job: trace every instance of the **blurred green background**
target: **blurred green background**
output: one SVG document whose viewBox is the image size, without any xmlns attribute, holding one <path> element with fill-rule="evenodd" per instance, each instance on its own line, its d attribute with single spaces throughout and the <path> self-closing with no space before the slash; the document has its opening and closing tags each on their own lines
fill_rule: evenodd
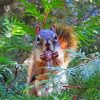
<svg viewBox="0 0 100 100">
<path fill-rule="evenodd" d="M 74 95 L 76 95 L 78 99 L 79 100 L 100 100 L 100 64 L 98 63 L 100 60 L 100 0 L 0 0 L 0 99 L 3 100 L 43 100 L 72 100 Z M 35 31 L 34 29 L 36 24 L 38 24 L 38 23 L 44 28 L 49 28 L 51 24 L 56 23 L 61 23 L 66 24 L 73 27 L 78 40 L 79 40 L 79 44 L 78 53 L 73 52 L 73 59 L 69 66 L 69 70 L 78 69 L 76 68 L 80 69 L 82 64 L 86 67 L 89 72 L 94 70 L 93 74 L 87 79 L 83 80 L 84 76 L 80 76 L 81 71 L 83 70 L 79 70 L 75 71 L 75 73 L 72 71 L 75 75 L 71 74 L 70 73 L 71 77 L 69 81 L 69 84 L 74 85 L 80 85 L 86 87 L 79 90 L 68 90 L 62 92 L 61 94 L 57 93 L 52 94 L 49 96 L 43 97 L 27 96 L 24 91 L 27 91 L 27 86 L 26 82 L 27 74 L 26 76 L 27 67 L 22 63 L 29 57 L 30 51 L 31 53 L 32 48 L 34 48 L 33 42 L 35 38 Z M 95 69 L 91 68 L 92 64 Z"/>
</svg>

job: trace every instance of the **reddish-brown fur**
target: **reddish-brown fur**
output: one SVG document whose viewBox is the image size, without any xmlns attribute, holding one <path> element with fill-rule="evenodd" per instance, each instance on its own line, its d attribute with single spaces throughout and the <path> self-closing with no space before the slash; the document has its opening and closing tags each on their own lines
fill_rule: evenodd
<svg viewBox="0 0 100 100">
<path fill-rule="evenodd" d="M 59 56 L 61 52 L 64 56 L 56 58 L 57 59 L 53 60 L 52 66 L 59 66 L 63 68 L 67 68 L 67 66 L 69 63 L 71 59 L 70 59 L 69 55 L 65 50 L 72 48 L 72 49 L 76 49 L 77 47 L 77 40 L 72 27 L 66 26 L 67 25 L 62 25 L 58 24 L 60 25 L 55 25 L 56 29 L 56 31 L 58 38 L 59 44 L 60 42 L 61 49 L 58 50 Z M 40 81 L 48 79 L 48 76 L 45 74 L 49 71 L 46 68 L 46 62 L 41 60 L 40 58 L 39 58 L 42 53 L 42 52 L 41 48 L 35 48 L 37 49 L 33 49 L 32 54 L 30 58 L 30 63 L 28 67 L 28 78 L 27 83 L 30 85 L 36 85 Z M 43 86 L 44 85 L 38 85 L 40 86 L 30 89 L 29 94 L 34 94 L 38 96 L 41 94 L 38 93 L 39 91 Z M 31 82 L 32 78 L 33 75 L 37 76 L 36 77 L 36 79 L 32 81 Z M 56 75 L 56 72 L 52 72 L 55 73 Z"/>
</svg>

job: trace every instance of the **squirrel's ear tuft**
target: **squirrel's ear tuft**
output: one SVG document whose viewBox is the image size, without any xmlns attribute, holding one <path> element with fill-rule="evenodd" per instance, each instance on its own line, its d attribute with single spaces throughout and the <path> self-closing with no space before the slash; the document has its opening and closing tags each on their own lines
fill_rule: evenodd
<svg viewBox="0 0 100 100">
<path fill-rule="evenodd" d="M 56 31 L 55 25 L 51 25 L 50 30 L 54 31 L 55 33 Z"/>
<path fill-rule="evenodd" d="M 35 30 L 37 35 L 40 31 L 40 25 L 36 25 Z"/>
</svg>

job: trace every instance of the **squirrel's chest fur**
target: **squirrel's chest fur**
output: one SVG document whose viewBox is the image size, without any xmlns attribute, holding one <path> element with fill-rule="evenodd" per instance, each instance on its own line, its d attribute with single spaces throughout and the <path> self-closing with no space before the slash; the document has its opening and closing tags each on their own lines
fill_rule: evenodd
<svg viewBox="0 0 100 100">
<path fill-rule="evenodd" d="M 41 49 L 39 48 L 35 48 L 34 52 L 33 50 L 34 54 L 35 57 L 33 58 L 34 62 L 34 66 L 32 67 L 34 67 L 34 71 L 35 75 L 44 74 L 46 73 L 48 69 L 47 70 L 47 65 L 45 61 L 42 61 L 40 58 L 41 53 L 42 55 L 42 49 L 41 51 L 42 47 Z M 52 60 L 52 66 L 55 67 L 63 67 L 64 65 L 64 53 L 62 49 L 60 48 L 56 48 L 55 52 L 56 51 L 57 51 L 59 55 L 56 59 Z"/>
</svg>

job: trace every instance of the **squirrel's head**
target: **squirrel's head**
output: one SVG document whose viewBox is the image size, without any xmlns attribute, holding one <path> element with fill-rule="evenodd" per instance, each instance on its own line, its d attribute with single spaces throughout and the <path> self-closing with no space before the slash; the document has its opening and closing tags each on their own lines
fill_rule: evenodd
<svg viewBox="0 0 100 100">
<path fill-rule="evenodd" d="M 43 51 L 49 48 L 49 49 L 53 50 L 57 47 L 59 43 L 58 42 L 58 38 L 56 32 L 56 30 L 54 26 L 51 26 L 50 29 L 40 29 L 40 27 L 41 26 L 37 25 L 35 30 L 36 30 L 37 35 L 36 36 L 36 42 L 37 46 L 42 47 L 40 48 L 44 50 Z"/>
</svg>

